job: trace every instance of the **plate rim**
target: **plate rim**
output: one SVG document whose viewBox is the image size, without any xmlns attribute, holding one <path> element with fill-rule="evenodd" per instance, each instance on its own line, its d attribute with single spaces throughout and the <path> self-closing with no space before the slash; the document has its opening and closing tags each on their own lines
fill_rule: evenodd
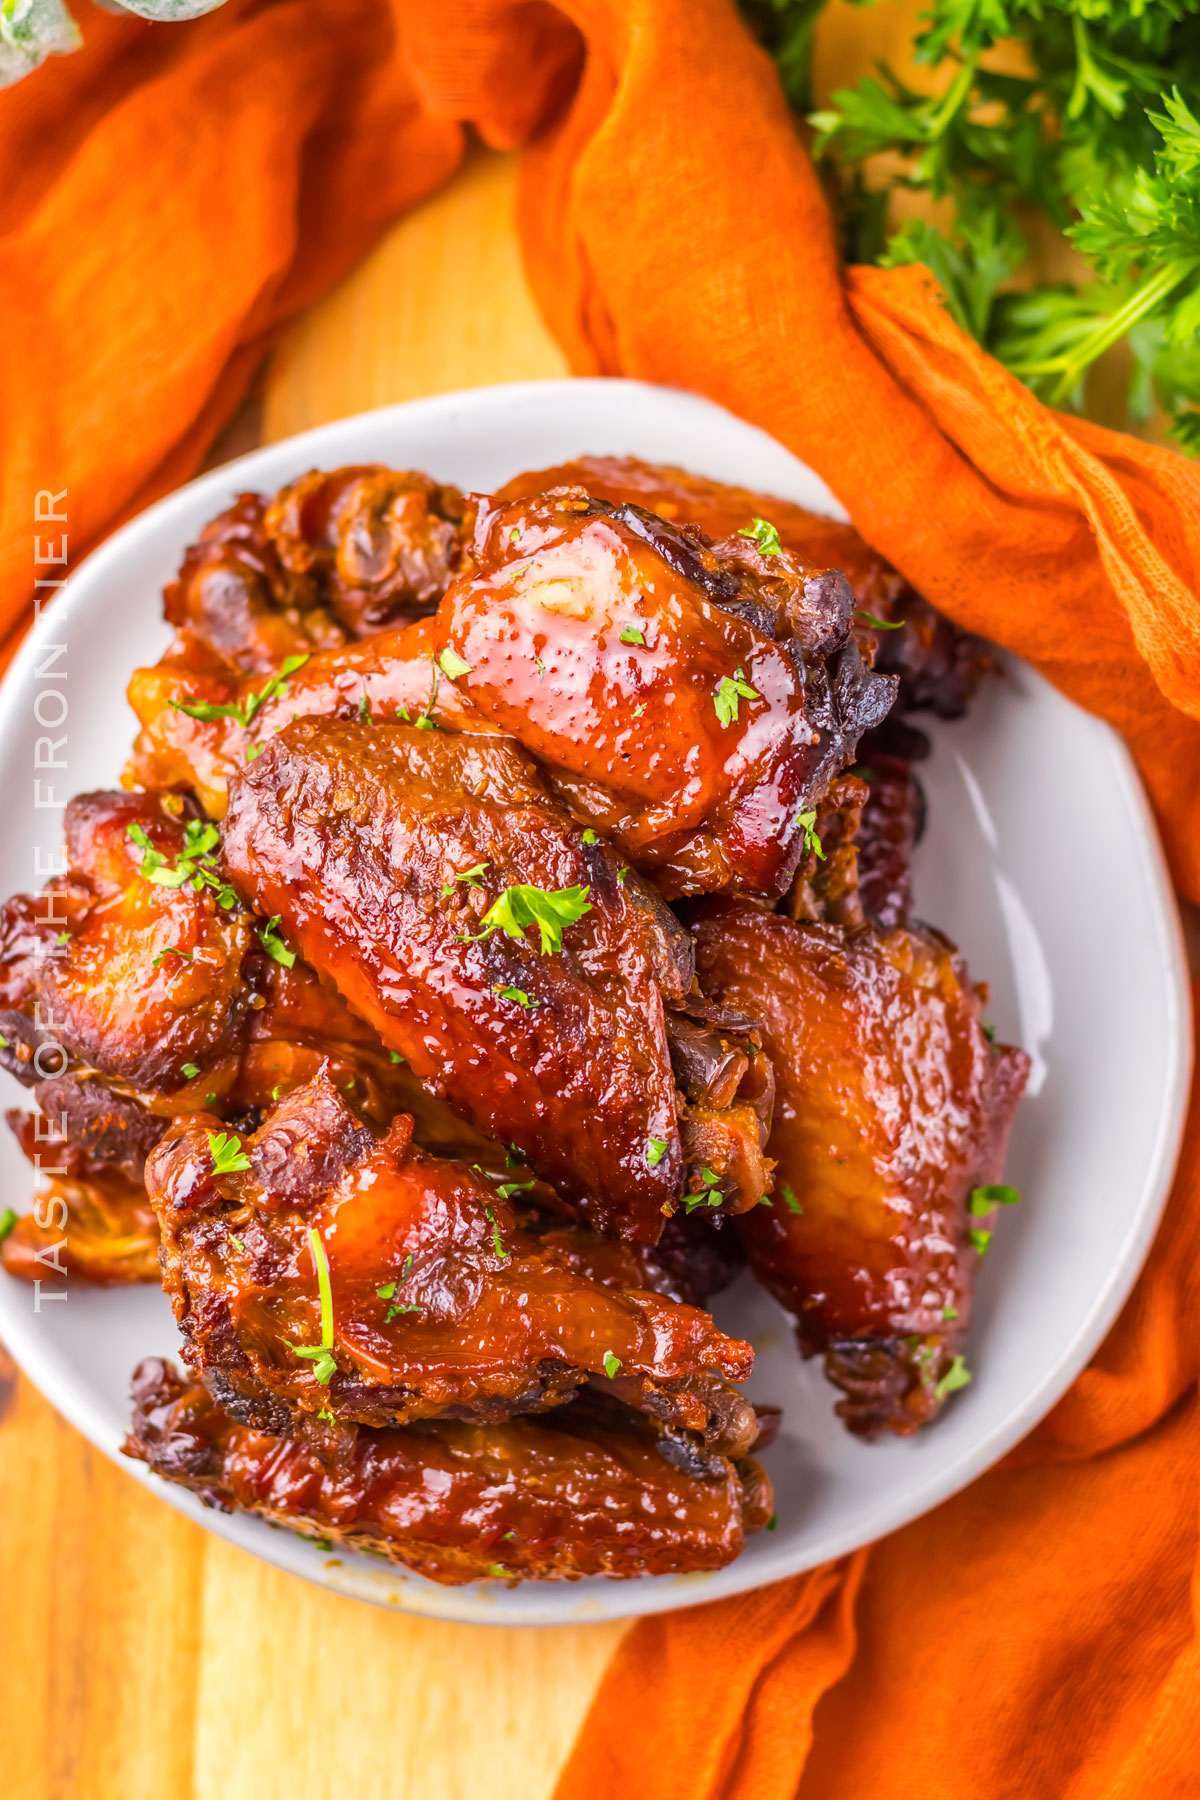
<svg viewBox="0 0 1200 1800">
<path fill-rule="evenodd" d="M 1193 1059 L 1191 986 L 1178 908 L 1149 799 L 1128 747 L 1107 721 L 1086 714 L 1100 731 L 1145 881 L 1155 936 L 1155 961 L 1163 971 L 1168 1039 L 1165 1083 L 1154 1147 L 1109 1276 L 1097 1289 L 1070 1351 L 1029 1390 L 1020 1404 L 932 1479 L 915 1511 L 910 1497 L 879 1503 L 877 1528 L 867 1541 L 852 1528 L 827 1537 L 788 1570 L 745 1566 L 752 1579 L 723 1581 L 720 1595 L 711 1592 L 716 1575 L 730 1576 L 739 1563 L 701 1577 L 664 1577 L 609 1583 L 613 1604 L 578 1596 L 571 1583 L 521 1584 L 528 1601 L 519 1615 L 481 1605 L 505 1585 L 488 1582 L 456 1587 L 400 1584 L 393 1569 L 363 1553 L 334 1551 L 334 1568 L 320 1561 L 324 1553 L 296 1534 L 245 1515 L 225 1515 L 204 1507 L 197 1497 L 124 1456 L 77 1381 L 62 1380 L 33 1337 L 5 1325 L 5 1341 L 22 1371 L 71 1426 L 145 1488 L 225 1541 L 315 1585 L 413 1616 L 509 1627 L 613 1622 L 730 1598 L 799 1574 L 875 1541 L 933 1510 L 981 1475 L 1043 1419 L 1076 1379 L 1107 1335 L 1142 1271 L 1169 1196 L 1186 1123 Z M 260 446 L 170 491 L 127 521 L 85 556 L 49 606 L 27 631 L 0 683 L 0 724 L 8 719 L 33 673 L 46 636 L 82 588 L 105 580 L 147 533 L 203 498 L 236 492 L 242 472 L 324 443 L 336 431 L 383 425 L 396 417 L 444 419 L 460 406 L 491 408 L 561 393 L 580 401 L 587 390 L 675 405 L 761 431 L 718 404 L 681 389 L 621 378 L 570 377 L 463 388 L 365 410 Z M 814 469 L 793 456 L 826 490 L 834 516 L 846 512 Z M 1028 663 L 1019 666 L 1074 706 Z"/>
</svg>

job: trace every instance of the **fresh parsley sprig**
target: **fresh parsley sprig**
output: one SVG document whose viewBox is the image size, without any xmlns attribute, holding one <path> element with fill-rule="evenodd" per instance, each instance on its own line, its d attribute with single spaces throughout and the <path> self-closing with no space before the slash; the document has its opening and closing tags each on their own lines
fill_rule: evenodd
<svg viewBox="0 0 1200 1800">
<path fill-rule="evenodd" d="M 530 885 L 518 884 L 505 889 L 490 906 L 481 921 L 482 928 L 478 933 L 461 935 L 459 941 L 472 942 L 487 938 L 498 929 L 517 942 L 523 940 L 528 929 L 535 927 L 539 930 L 541 955 L 545 956 L 562 950 L 563 931 L 593 909 L 589 901 L 590 886 L 577 885 L 555 890 L 544 890 Z"/>
<path fill-rule="evenodd" d="M 287 678 L 310 660 L 308 652 L 287 657 L 278 670 L 266 683 L 260 691 L 249 693 L 237 702 L 221 704 L 197 701 L 182 701 L 172 700 L 171 705 L 177 710 L 201 722 L 208 722 L 227 717 L 232 718 L 244 728 L 248 728 L 251 722 L 263 705 L 272 698 L 285 696 L 287 692 Z"/>
</svg>

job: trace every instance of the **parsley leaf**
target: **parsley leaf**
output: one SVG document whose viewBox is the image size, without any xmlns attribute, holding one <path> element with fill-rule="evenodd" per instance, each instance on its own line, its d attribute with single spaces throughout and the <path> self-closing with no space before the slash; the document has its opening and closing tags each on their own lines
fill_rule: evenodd
<svg viewBox="0 0 1200 1800">
<path fill-rule="evenodd" d="M 964 1357 L 959 1353 L 953 1357 L 950 1367 L 937 1383 L 934 1390 L 935 1398 L 941 1401 L 948 1395 L 969 1385 L 974 1377 L 966 1365 Z"/>
<path fill-rule="evenodd" d="M 976 1217 L 989 1213 L 997 1207 L 1020 1204 L 1020 1196 L 1016 1188 L 1003 1184 L 993 1184 L 977 1187 L 971 1191 L 969 1202 L 969 1212 Z"/>
<path fill-rule="evenodd" d="M 609 1379 L 613 1379 L 618 1374 L 622 1367 L 622 1360 L 610 1351 L 605 1353 L 603 1360 L 604 1373 Z"/>
<path fill-rule="evenodd" d="M 814 808 L 799 814 L 796 822 L 803 834 L 804 852 L 815 854 L 821 861 L 826 859 L 820 838 L 815 828 L 817 814 Z"/>
<path fill-rule="evenodd" d="M 542 1002 L 533 1000 L 526 991 L 512 985 L 498 985 L 492 990 L 500 996 L 526 1009 L 533 1009 L 541 1006 Z"/>
<path fill-rule="evenodd" d="M 780 1192 L 787 1208 L 790 1212 L 796 1215 L 802 1214 L 803 1209 L 790 1185 L 784 1184 L 781 1188 Z"/>
<path fill-rule="evenodd" d="M 646 1161 L 650 1167 L 657 1167 L 662 1161 L 668 1151 L 668 1141 L 650 1138 L 646 1152 Z"/>
<path fill-rule="evenodd" d="M 6 1206 L 0 1213 L 0 1245 L 5 1241 L 15 1228 L 18 1221 L 18 1216 L 15 1210 L 10 1206 Z"/>
<path fill-rule="evenodd" d="M 213 1173 L 219 1175 L 245 1171 L 251 1167 L 250 1160 L 242 1150 L 240 1140 L 233 1134 L 206 1132 L 207 1139 L 212 1159 Z"/>
<path fill-rule="evenodd" d="M 274 915 L 266 924 L 258 929 L 257 935 L 264 950 L 277 962 L 287 968 L 293 967 L 296 961 L 296 953 L 289 948 L 280 936 L 277 929 L 280 923 L 280 915 Z"/>
<path fill-rule="evenodd" d="M 895 621 L 886 621 L 862 609 L 855 611 L 855 618 L 861 620 L 873 629 L 888 631 L 902 629 L 907 621 L 902 619 Z"/>
<path fill-rule="evenodd" d="M 159 967 L 167 956 L 178 958 L 183 961 L 193 961 L 193 953 L 172 946 L 168 946 L 154 956 L 152 960 L 152 966 Z"/>
<path fill-rule="evenodd" d="M 472 868 L 454 875 L 450 881 L 443 885 L 442 892 L 443 897 L 450 896 L 455 890 L 456 884 L 463 884 L 474 887 L 482 887 L 481 877 L 490 865 L 490 861 L 483 861 Z"/>
<path fill-rule="evenodd" d="M 973 1228 L 968 1231 L 968 1239 L 971 1246 L 981 1256 L 986 1254 L 992 1240 L 993 1235 L 992 1231 L 979 1228 Z"/>
<path fill-rule="evenodd" d="M 739 698 L 756 699 L 761 697 L 758 691 L 745 681 L 743 669 L 738 668 L 733 677 L 722 677 L 715 692 L 714 706 L 719 722 L 727 727 L 739 719 Z"/>
<path fill-rule="evenodd" d="M 782 554 L 782 546 L 777 529 L 768 520 L 755 516 L 749 529 L 740 529 L 738 534 L 753 541 L 762 556 L 774 556 Z"/>
<path fill-rule="evenodd" d="M 645 646 L 644 634 L 641 628 L 632 624 L 626 624 L 620 629 L 620 640 L 621 644 Z"/>
<path fill-rule="evenodd" d="M 598 835 L 594 829 L 590 828 L 585 828 L 582 834 L 582 840 L 584 844 L 592 845 L 598 842 Z"/>
<path fill-rule="evenodd" d="M 193 1062 L 188 1062 L 183 1065 L 182 1070 L 183 1075 L 188 1079 L 193 1079 L 200 1074 L 200 1066 Z"/>
<path fill-rule="evenodd" d="M 561 951 L 563 930 L 592 910 L 589 900 L 590 886 L 573 886 L 551 891 L 527 885 L 515 885 L 506 889 L 491 905 L 481 921 L 483 928 L 479 933 L 463 937 L 459 941 L 478 941 L 501 929 L 511 939 L 521 941 L 527 929 L 535 926 L 539 929 L 542 956 Z"/>
<path fill-rule="evenodd" d="M 285 696 L 288 690 L 287 678 L 310 660 L 309 652 L 287 657 L 279 669 L 258 692 L 250 692 L 239 702 L 219 704 L 195 701 L 183 702 L 172 700 L 171 705 L 177 710 L 201 722 L 208 722 L 228 716 L 247 729 L 261 707 L 271 698 Z"/>
<path fill-rule="evenodd" d="M 454 680 L 471 671 L 472 665 L 466 662 L 451 649 L 446 647 L 437 658 L 438 664 L 442 671 L 449 679 Z"/>
</svg>

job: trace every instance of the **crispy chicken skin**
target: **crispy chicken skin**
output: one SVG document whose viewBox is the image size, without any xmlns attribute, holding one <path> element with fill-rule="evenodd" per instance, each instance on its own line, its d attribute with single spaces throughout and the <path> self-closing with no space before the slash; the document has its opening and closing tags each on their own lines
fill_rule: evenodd
<svg viewBox="0 0 1200 1800">
<path fill-rule="evenodd" d="M 367 1549 L 439 1583 L 454 1585 L 480 1579 L 568 1580 L 597 1575 L 622 1578 L 720 1568 L 740 1554 L 747 1536 L 767 1524 L 773 1511 L 770 1483 L 757 1462 L 722 1460 L 698 1478 L 663 1460 L 652 1431 L 630 1415 L 581 1402 L 543 1416 L 486 1425 L 438 1421 L 403 1430 L 359 1430 L 322 1455 L 305 1440 L 269 1436 L 231 1421 L 200 1384 L 186 1384 L 169 1364 L 151 1358 L 133 1376 L 133 1426 L 124 1453 L 197 1493 L 211 1507 L 252 1512 L 316 1540 L 322 1548 Z"/>
<path fill-rule="evenodd" d="M 567 1400 L 591 1378 L 678 1431 L 699 1431 L 708 1449 L 741 1453 L 757 1434 L 753 1409 L 727 1382 L 747 1378 L 753 1361 L 749 1344 L 722 1335 L 708 1314 L 646 1291 L 600 1285 L 518 1224 L 510 1185 L 493 1186 L 466 1164 L 430 1157 L 411 1145 L 412 1119 L 399 1114 L 382 1141 L 375 1139 L 323 1074 L 276 1106 L 256 1133 L 216 1135 L 220 1122 L 202 1115 L 174 1126 L 148 1161 L 147 1190 L 160 1220 L 164 1279 L 192 1366 L 206 1373 L 228 1411 L 264 1429 L 292 1429 L 316 1419 L 387 1427 L 434 1416 L 498 1420 Z M 325 1363 L 298 1353 L 324 1343 L 331 1354 Z"/>
<path fill-rule="evenodd" d="M 757 1202 L 766 1186 L 759 1115 L 732 1090 L 717 1117 L 691 1120 L 676 1087 L 663 1003 L 686 1003 L 694 972 L 690 941 L 658 896 L 551 801 L 534 765 L 512 743 L 366 722 L 303 719 L 284 728 L 232 785 L 223 846 L 231 877 L 261 912 L 277 915 L 304 957 L 449 1105 L 491 1138 L 520 1143 L 530 1165 L 599 1228 L 652 1242 L 688 1187 L 737 1211 Z M 490 908 L 513 888 L 578 894 L 587 907 L 553 949 L 536 935 L 483 925 Z M 706 1160 L 690 1169 L 685 1160 L 692 1134 Z"/>
<path fill-rule="evenodd" d="M 776 894 L 786 886 L 802 846 L 798 818 L 851 756 L 859 734 L 887 714 L 895 682 L 869 673 L 849 632 L 854 599 L 842 576 L 809 568 L 782 552 L 765 556 L 744 539 L 715 551 L 706 539 L 633 506 L 612 507 L 574 488 L 502 505 L 480 504 L 468 571 L 448 589 L 435 618 L 434 640 L 467 700 L 559 774 L 577 812 L 594 820 L 671 897 L 733 885 Z"/>
<path fill-rule="evenodd" d="M 969 1234 L 985 1232 L 993 1220 L 968 1208 L 972 1190 L 999 1181 L 1011 1121 L 1029 1069 L 1023 1051 L 990 1043 L 981 1025 L 981 1000 L 948 942 L 930 931 L 867 929 L 852 934 L 830 925 L 799 925 L 744 904 L 714 900 L 698 904 L 692 921 L 701 979 L 727 1002 L 757 1013 L 775 1070 L 778 1097 L 770 1147 L 778 1165 L 772 1203 L 738 1222 L 753 1270 L 795 1317 L 804 1353 L 824 1352 L 828 1374 L 846 1393 L 837 1410 L 857 1434 L 907 1433 L 936 1415 L 946 1390 L 943 1382 L 966 1331 L 977 1252 Z"/>
</svg>

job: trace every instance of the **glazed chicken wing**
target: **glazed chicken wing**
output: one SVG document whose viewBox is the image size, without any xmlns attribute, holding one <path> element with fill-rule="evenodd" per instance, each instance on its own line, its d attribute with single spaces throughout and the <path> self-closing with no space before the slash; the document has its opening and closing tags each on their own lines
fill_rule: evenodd
<svg viewBox="0 0 1200 1800">
<path fill-rule="evenodd" d="M 197 1493 L 209 1506 L 256 1513 L 316 1540 L 323 1548 L 368 1549 L 444 1585 L 486 1578 L 560 1580 L 596 1575 L 622 1578 L 720 1568 L 740 1554 L 747 1535 L 769 1523 L 773 1505 L 769 1482 L 757 1462 L 716 1459 L 698 1476 L 664 1461 L 654 1435 L 634 1417 L 580 1402 L 545 1416 L 484 1425 L 438 1421 L 403 1430 L 360 1430 L 321 1455 L 310 1441 L 269 1436 L 231 1421 L 201 1385 L 186 1385 L 171 1367 L 153 1358 L 140 1365 L 133 1379 L 133 1425 L 124 1453 Z"/>
<path fill-rule="evenodd" d="M 698 907 L 693 923 L 701 977 L 712 992 L 758 1015 L 778 1086 L 770 1149 L 778 1164 L 772 1202 L 738 1222 L 754 1272 L 795 1316 L 804 1353 L 824 1352 L 827 1372 L 847 1396 L 837 1408 L 855 1433 L 908 1432 L 935 1416 L 946 1394 L 964 1379 L 959 1351 L 968 1319 L 973 1270 L 988 1241 L 1010 1124 L 1029 1069 L 1023 1051 L 990 1043 L 981 1023 L 981 1000 L 949 944 L 932 931 L 867 929 L 852 933 L 830 925 L 801 925 L 743 904 L 709 900 Z"/>
<path fill-rule="evenodd" d="M 752 1407 L 727 1383 L 749 1375 L 750 1345 L 721 1335 L 708 1314 L 645 1291 L 601 1286 L 519 1225 L 512 1200 L 525 1183 L 490 1184 L 467 1165 L 431 1157 L 411 1146 L 411 1120 L 401 1114 L 379 1142 L 323 1076 L 278 1104 L 258 1131 L 244 1138 L 203 1116 L 178 1123 L 153 1153 L 147 1168 L 147 1191 L 161 1221 L 164 1277 L 193 1367 L 205 1372 L 227 1411 L 261 1428 L 286 1432 L 313 1419 L 384 1426 L 439 1416 L 497 1419 L 559 1403 L 591 1379 L 678 1432 L 695 1431 L 717 1452 L 745 1450 L 757 1431 Z"/>
<path fill-rule="evenodd" d="M 368 722 L 303 719 L 286 727 L 232 784 L 223 845 L 231 877 L 262 913 L 281 916 L 287 937 L 418 1076 L 490 1138 L 519 1143 L 531 1167 L 600 1228 L 653 1242 L 680 1201 L 740 1210 L 757 1202 L 768 1182 L 760 1144 L 771 1090 L 765 1071 L 732 1042 L 715 1043 L 723 1079 L 708 1081 L 698 1054 L 681 1079 L 703 1097 L 695 1107 L 677 1089 L 664 1004 L 687 1008 L 694 974 L 691 943 L 663 902 L 600 841 L 552 803 L 533 764 L 512 743 Z M 680 1013 L 673 1031 L 713 1044 L 714 1031 Z"/>
<path fill-rule="evenodd" d="M 247 492 L 205 527 L 164 594 L 165 616 L 242 671 L 271 672 L 289 655 L 334 647 L 406 621 L 433 608 L 459 563 L 464 507 L 462 495 L 415 472 L 398 472 L 371 465 L 308 473 L 270 498 Z"/>
<path fill-rule="evenodd" d="M 448 589 L 435 619 L 434 640 L 466 699 L 553 769 L 578 815 L 591 817 L 670 897 L 738 885 L 776 894 L 786 886 L 802 846 L 801 817 L 848 759 L 861 732 L 884 717 L 894 698 L 894 682 L 868 673 L 850 631 L 853 597 L 844 577 L 806 567 L 777 547 L 764 550 L 741 538 L 715 551 L 706 539 L 631 505 L 612 506 L 576 488 L 479 510 L 468 571 Z"/>
</svg>

